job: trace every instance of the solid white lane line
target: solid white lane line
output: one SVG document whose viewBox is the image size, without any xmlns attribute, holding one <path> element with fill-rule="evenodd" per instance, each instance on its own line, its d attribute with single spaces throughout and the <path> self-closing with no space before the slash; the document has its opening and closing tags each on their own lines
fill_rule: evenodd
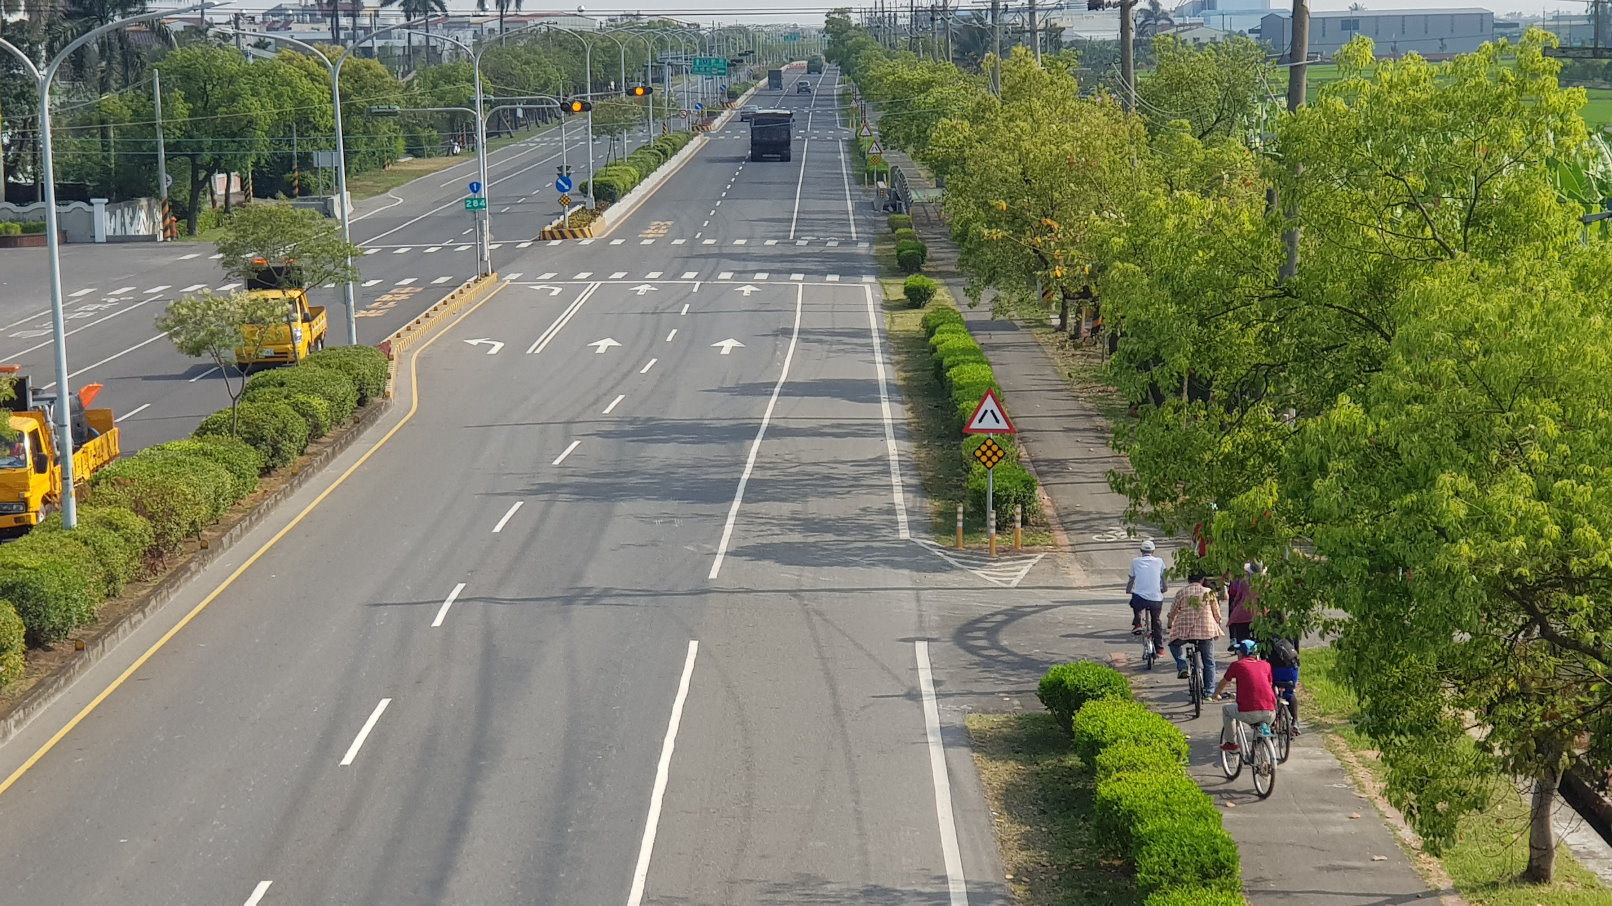
<svg viewBox="0 0 1612 906">
<path fill-rule="evenodd" d="M 165 339 L 167 334 L 158 334 L 150 338 L 83 368 L 70 373 L 69 378 L 76 378 L 93 369 L 110 362 L 160 339 Z M 50 389 L 56 386 L 57 382 L 53 381 L 39 389 Z"/>
<path fill-rule="evenodd" d="M 466 586 L 462 581 L 455 586 L 440 607 L 431 625 L 434 629 L 442 625 L 452 605 Z"/>
<path fill-rule="evenodd" d="M 728 547 L 748 482 L 753 472 L 761 444 L 782 389 L 787 379 L 797 343 L 802 314 L 804 287 L 797 284 L 797 297 L 791 337 L 779 378 L 774 388 L 751 446 L 744 469 L 741 475 L 708 577 L 713 580 L 717 578 Z"/>
<path fill-rule="evenodd" d="M 391 698 L 382 698 L 365 723 L 340 763 L 343 766 L 351 766 L 366 739 L 390 703 Z"/>
<path fill-rule="evenodd" d="M 800 203 L 810 139 L 808 137 L 803 139 L 800 171 L 797 181 L 797 190 L 791 220 L 789 238 L 794 240 L 797 227 Z M 809 130 L 813 113 L 808 112 L 807 126 Z"/>
<path fill-rule="evenodd" d="M 625 399 L 625 395 L 619 395 L 604 409 L 602 414 L 609 414 Z"/>
<path fill-rule="evenodd" d="M 494 533 L 500 533 L 506 525 L 515 514 L 523 505 L 523 501 L 516 501 L 496 524 L 492 531 Z"/>
<path fill-rule="evenodd" d="M 527 354 L 536 354 L 542 352 L 597 289 L 599 285 L 595 283 L 588 286 L 527 350 Z"/>
<path fill-rule="evenodd" d="M 871 335 L 873 344 L 873 354 L 883 420 L 893 499 L 897 519 L 898 537 L 903 540 L 910 539 L 910 532 L 897 446 L 894 430 L 892 408 L 888 386 L 887 372 L 883 349 L 880 320 L 876 312 L 872 288 L 864 283 L 864 291 Z"/>
<path fill-rule="evenodd" d="M 147 403 L 126 412 L 119 416 L 115 417 L 114 422 L 120 422 L 150 407 L 152 403 Z"/>
<path fill-rule="evenodd" d="M 580 444 L 580 440 L 575 440 L 550 464 L 558 467 Z"/>
<path fill-rule="evenodd" d="M 270 887 L 272 883 L 271 881 L 262 881 L 257 885 L 252 894 L 245 903 L 244 906 L 258 906 L 264 896 Z"/>
<path fill-rule="evenodd" d="M 658 358 L 651 358 L 642 368 L 639 373 L 641 374 L 645 374 L 658 362 Z"/>
<path fill-rule="evenodd" d="M 70 336 L 131 311 L 155 300 L 155 298 L 140 301 L 114 311 L 102 317 L 76 328 L 67 331 L 65 335 Z M 9 355 L 22 356 L 38 349 L 53 345 L 55 341 L 50 339 Z"/>
<path fill-rule="evenodd" d="M 188 380 L 187 383 L 194 383 L 209 376 L 214 373 L 220 370 L 217 365 L 214 367 Z"/>
<path fill-rule="evenodd" d="M 697 657 L 698 641 L 690 639 L 683 671 L 675 698 L 654 781 L 648 815 L 630 890 L 627 906 L 642 906 L 652 852 L 669 777 L 669 771 L 682 715 L 688 695 L 693 670 Z"/>
<path fill-rule="evenodd" d="M 676 335 L 678 329 L 674 328 L 670 330 L 670 331 L 666 339 L 667 342 L 671 342 Z"/>
<path fill-rule="evenodd" d="M 944 748 L 940 732 L 938 708 L 935 695 L 927 640 L 917 640 L 915 645 L 930 765 L 933 780 L 944 864 L 948 875 L 949 898 L 951 906 L 968 906 L 967 890 L 963 872 Z"/>
</svg>

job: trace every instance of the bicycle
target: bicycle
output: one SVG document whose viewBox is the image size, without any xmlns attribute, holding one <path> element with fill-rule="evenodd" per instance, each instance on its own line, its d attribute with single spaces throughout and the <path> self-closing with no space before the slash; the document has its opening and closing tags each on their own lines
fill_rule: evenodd
<svg viewBox="0 0 1612 906">
<path fill-rule="evenodd" d="M 1278 760 L 1276 747 L 1269 722 L 1261 722 L 1258 726 L 1258 732 L 1251 742 L 1248 724 L 1240 720 L 1234 720 L 1234 729 L 1239 751 L 1220 750 L 1220 758 L 1223 771 L 1228 780 L 1236 780 L 1245 764 L 1252 766 L 1255 792 L 1259 799 L 1267 799 L 1274 790 Z"/>
<path fill-rule="evenodd" d="M 1158 655 L 1158 651 L 1155 645 L 1150 628 L 1145 623 L 1141 631 L 1143 642 L 1143 662 L 1145 669 L 1151 670 Z"/>
<path fill-rule="evenodd" d="M 1290 756 L 1296 721 L 1293 715 L 1291 703 L 1284 697 L 1287 691 L 1286 687 L 1292 684 L 1279 683 L 1274 686 L 1276 697 L 1276 713 L 1272 729 L 1275 742 L 1278 763 L 1285 763 Z"/>
<path fill-rule="evenodd" d="M 1197 654 L 1196 641 L 1183 641 L 1182 649 L 1188 663 L 1189 698 L 1193 711 L 1193 719 L 1201 717 L 1203 694 L 1203 686 L 1200 662 Z"/>
</svg>

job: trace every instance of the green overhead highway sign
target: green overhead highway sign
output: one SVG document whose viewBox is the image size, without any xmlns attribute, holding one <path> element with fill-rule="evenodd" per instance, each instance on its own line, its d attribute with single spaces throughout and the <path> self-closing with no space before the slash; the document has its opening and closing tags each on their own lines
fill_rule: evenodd
<svg viewBox="0 0 1612 906">
<path fill-rule="evenodd" d="M 478 211 L 487 209 L 487 199 L 484 197 L 468 197 L 464 199 L 464 210 L 469 211 Z"/>
<path fill-rule="evenodd" d="M 692 75 L 699 76 L 727 76 L 729 64 L 727 60 L 719 57 L 693 57 L 692 62 Z"/>
</svg>

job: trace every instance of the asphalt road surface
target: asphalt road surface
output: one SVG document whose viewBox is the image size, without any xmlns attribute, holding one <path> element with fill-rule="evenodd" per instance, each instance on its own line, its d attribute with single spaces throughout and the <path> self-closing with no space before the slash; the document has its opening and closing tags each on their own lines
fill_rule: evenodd
<svg viewBox="0 0 1612 906">
<path fill-rule="evenodd" d="M 407 381 L 386 420 L 0 751 L 0 898 L 4 903 L 259 904 L 1006 904 L 990 821 L 929 647 L 939 628 L 928 597 L 982 584 L 922 549 L 900 399 L 893 381 L 867 233 L 881 221 L 848 179 L 831 68 L 815 93 L 777 99 L 801 110 L 793 162 L 748 163 L 743 133 L 720 134 L 610 238 L 588 243 L 505 245 L 497 263 L 511 283 L 418 350 L 418 392 Z M 453 256 L 419 247 L 448 232 L 429 217 L 383 239 L 417 253 L 371 255 L 402 269 Z M 161 635 L 200 603 L 207 606 L 163 645 Z M 126 382 L 188 380 L 183 371 L 152 378 L 130 369 Z"/>
</svg>

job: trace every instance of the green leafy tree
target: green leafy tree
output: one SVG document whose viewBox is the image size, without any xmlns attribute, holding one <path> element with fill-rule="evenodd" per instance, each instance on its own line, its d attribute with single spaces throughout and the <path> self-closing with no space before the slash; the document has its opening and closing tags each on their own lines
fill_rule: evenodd
<svg viewBox="0 0 1612 906">
<path fill-rule="evenodd" d="M 359 270 L 351 262 L 364 254 L 357 245 L 343 240 L 338 225 L 316 211 L 272 203 L 257 203 L 237 210 L 227 222 L 223 235 L 216 244 L 224 271 L 232 279 L 243 282 L 257 270 L 256 259 L 273 263 L 293 261 L 304 286 L 317 286 L 360 279 Z"/>
<path fill-rule="evenodd" d="M 199 295 L 187 296 L 172 302 L 156 320 L 156 327 L 167 335 L 182 355 L 210 360 L 219 368 L 231 403 L 232 417 L 232 436 L 237 424 L 238 405 L 245 388 L 246 376 L 235 368 L 235 350 L 247 344 L 246 328 L 285 324 L 286 307 L 282 299 L 242 292 L 221 295 L 205 292 Z"/>
<path fill-rule="evenodd" d="M 189 157 L 192 163 L 188 206 L 189 232 L 196 233 L 203 191 L 214 174 L 248 170 L 269 150 L 269 127 L 275 118 L 270 92 L 261 84 L 260 74 L 266 71 L 252 67 L 235 49 L 193 44 L 173 51 L 160 63 L 165 91 L 172 90 L 194 114 L 179 134 L 168 136 L 169 154 Z"/>
<path fill-rule="evenodd" d="M 592 127 L 595 136 L 602 136 L 614 143 L 644 121 L 644 103 L 635 99 L 621 98 L 608 98 L 594 103 Z M 623 151 L 626 144 L 623 140 Z"/>
<path fill-rule="evenodd" d="M 1174 127 L 1174 121 L 1185 120 L 1195 138 L 1259 138 L 1247 135 L 1255 125 L 1276 77 L 1263 46 L 1246 37 L 1236 37 L 1199 46 L 1190 45 L 1173 35 L 1160 35 L 1151 42 L 1157 63 L 1152 74 L 1137 86 L 1141 113 L 1147 118 L 1151 132 Z"/>
</svg>

